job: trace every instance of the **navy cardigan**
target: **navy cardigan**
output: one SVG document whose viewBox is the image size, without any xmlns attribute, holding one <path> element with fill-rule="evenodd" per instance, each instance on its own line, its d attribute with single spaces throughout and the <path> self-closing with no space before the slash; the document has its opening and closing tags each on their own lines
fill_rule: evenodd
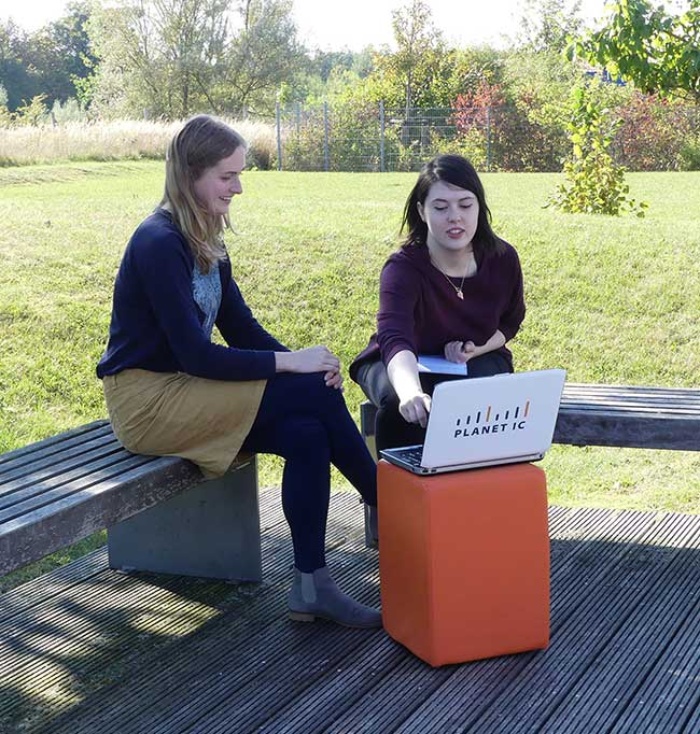
<svg viewBox="0 0 700 734">
<path fill-rule="evenodd" d="M 253 380 L 270 378 L 275 372 L 274 351 L 289 351 L 262 327 L 252 314 L 232 276 L 230 261 L 226 259 L 220 262 L 222 297 L 215 324 L 228 346 L 213 343 L 202 329 L 204 315 L 194 300 L 193 289 L 194 256 L 183 235 L 166 210 L 158 209 L 136 229 L 127 246 L 115 282 L 108 345 L 97 367 L 97 377 L 115 374 L 125 369 L 136 368 L 158 372 L 182 372 L 205 378 L 223 380 Z"/>
</svg>

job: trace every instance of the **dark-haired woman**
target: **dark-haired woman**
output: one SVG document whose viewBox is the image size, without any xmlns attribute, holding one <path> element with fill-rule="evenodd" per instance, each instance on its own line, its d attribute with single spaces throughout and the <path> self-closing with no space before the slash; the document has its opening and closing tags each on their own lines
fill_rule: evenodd
<svg viewBox="0 0 700 734">
<path fill-rule="evenodd" d="M 227 124 L 204 114 L 190 119 L 172 139 L 166 155 L 165 193 L 159 206 L 139 225 L 127 245 L 115 283 L 108 346 L 97 367 L 114 431 L 126 448 L 136 453 L 180 456 L 192 460 L 210 477 L 224 474 L 241 449 L 282 456 L 286 461 L 282 481 L 282 507 L 291 530 L 295 570 L 288 601 L 290 618 L 309 622 L 319 617 L 352 627 L 381 627 L 381 613 L 343 594 L 335 584 L 325 563 L 325 536 L 330 494 L 330 467 L 333 463 L 359 491 L 376 526 L 376 467 L 343 400 L 339 359 L 323 344 L 292 351 L 267 332 L 251 313 L 232 275 L 232 267 L 221 235 L 229 225 L 229 208 L 233 197 L 242 194 L 241 176 L 246 162 L 246 144 Z M 215 325 L 227 345 L 211 340 Z"/>
<path fill-rule="evenodd" d="M 405 204 L 402 229 L 408 233 L 400 249 L 389 257 L 381 272 L 377 329 L 365 350 L 351 363 L 350 374 L 378 409 L 376 421 L 376 449 L 423 443 L 432 392 L 437 382 L 455 377 L 418 371 L 418 354 L 439 355 L 451 362 L 468 364 L 467 378 L 513 372 L 512 356 L 505 344 L 515 336 L 525 316 L 522 273 L 516 249 L 493 233 L 483 186 L 471 162 L 458 155 L 440 155 L 424 165 Z"/>
</svg>

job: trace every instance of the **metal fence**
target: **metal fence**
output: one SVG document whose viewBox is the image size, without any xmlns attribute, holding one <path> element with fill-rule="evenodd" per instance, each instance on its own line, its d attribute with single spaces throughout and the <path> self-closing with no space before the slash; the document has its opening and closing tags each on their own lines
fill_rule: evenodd
<svg viewBox="0 0 700 734">
<path fill-rule="evenodd" d="M 427 160 L 437 154 L 450 152 L 465 155 L 481 171 L 560 171 L 571 149 L 563 123 L 537 120 L 541 116 L 514 104 L 486 107 L 440 108 L 390 108 L 383 105 L 336 105 L 325 104 L 313 107 L 298 105 L 284 109 L 278 106 L 276 115 L 277 165 L 278 170 L 325 171 L 415 171 Z M 672 125 L 660 119 L 656 128 L 650 128 L 649 133 L 655 143 L 641 151 L 634 144 L 639 135 L 629 135 L 630 123 L 623 128 L 614 150 L 619 162 L 634 170 L 663 170 L 700 167 L 700 142 L 695 131 L 700 130 L 700 112 L 690 107 L 680 113 L 677 109 Z M 663 137 L 657 130 L 666 130 Z"/>
<path fill-rule="evenodd" d="M 276 119 L 277 141 L 277 166 L 279 170 L 340 171 L 415 171 L 429 158 L 439 153 L 453 152 L 465 155 L 481 170 L 560 170 L 567 151 L 567 140 L 563 131 L 533 124 L 514 106 L 479 108 L 430 108 L 390 109 L 383 105 L 360 107 L 333 107 L 327 103 L 317 107 L 305 107 L 298 105 L 290 109 L 278 108 Z"/>
</svg>

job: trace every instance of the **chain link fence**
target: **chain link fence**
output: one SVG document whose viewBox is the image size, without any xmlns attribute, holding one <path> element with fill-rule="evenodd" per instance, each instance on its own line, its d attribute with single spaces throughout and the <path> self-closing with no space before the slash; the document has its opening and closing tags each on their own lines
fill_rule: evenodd
<svg viewBox="0 0 700 734">
<path fill-rule="evenodd" d="M 390 108 L 383 105 L 333 105 L 325 104 L 313 107 L 298 105 L 283 109 L 278 106 L 276 119 L 277 166 L 278 170 L 315 171 L 416 171 L 427 160 L 440 153 L 457 153 L 468 157 L 480 171 L 560 171 L 571 149 L 563 122 L 537 118 L 543 116 L 515 104 L 485 107 L 441 108 Z M 690 106 L 672 111 L 662 109 L 653 121 L 630 114 L 622 128 L 614 151 L 620 162 L 631 170 L 668 170 L 700 168 L 700 109 Z"/>
</svg>

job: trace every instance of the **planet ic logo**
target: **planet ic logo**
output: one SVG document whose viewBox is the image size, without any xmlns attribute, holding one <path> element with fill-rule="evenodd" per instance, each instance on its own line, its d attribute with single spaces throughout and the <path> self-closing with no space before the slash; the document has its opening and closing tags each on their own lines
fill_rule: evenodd
<svg viewBox="0 0 700 734">
<path fill-rule="evenodd" d="M 531 400 L 526 400 L 523 404 L 495 411 L 491 405 L 483 409 L 479 409 L 455 421 L 454 438 L 467 438 L 475 436 L 498 434 L 523 430 L 527 423 L 528 417 L 531 413 Z"/>
</svg>

